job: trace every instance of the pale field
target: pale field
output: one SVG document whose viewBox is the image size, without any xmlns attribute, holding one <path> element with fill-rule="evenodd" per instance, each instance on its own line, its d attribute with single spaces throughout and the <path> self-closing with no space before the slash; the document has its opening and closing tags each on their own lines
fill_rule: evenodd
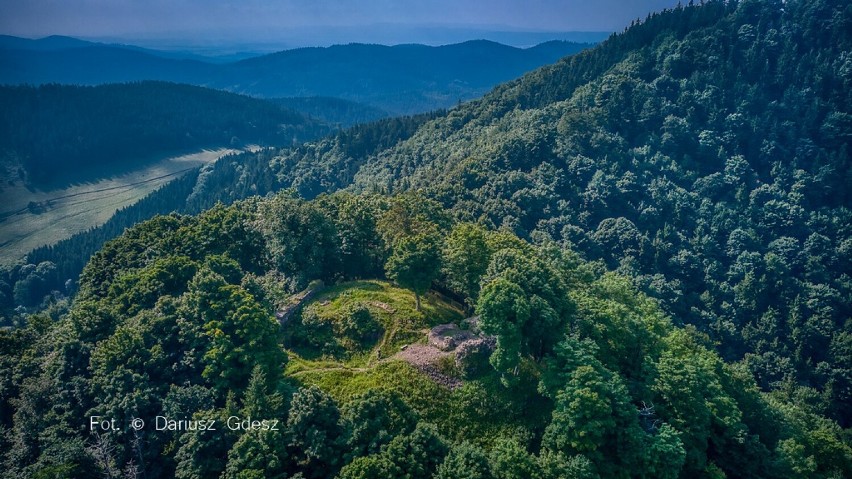
<svg viewBox="0 0 852 479">
<path fill-rule="evenodd" d="M 90 183 L 76 184 L 66 188 L 47 191 L 29 190 L 19 181 L 13 185 L 3 184 L 0 193 L 0 265 L 8 265 L 22 258 L 30 251 L 40 246 L 52 244 L 105 222 L 119 209 L 135 203 L 159 187 L 179 177 L 195 167 L 212 162 L 225 155 L 239 150 L 224 149 L 206 150 L 181 156 L 167 158 L 135 171 Z M 38 213 L 34 213 L 28 206 L 32 202 L 38 205 Z"/>
</svg>

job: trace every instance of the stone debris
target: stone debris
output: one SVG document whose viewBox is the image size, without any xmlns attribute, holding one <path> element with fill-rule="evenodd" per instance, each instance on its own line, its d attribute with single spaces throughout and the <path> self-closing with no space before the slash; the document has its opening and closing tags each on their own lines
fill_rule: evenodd
<svg viewBox="0 0 852 479">
<path fill-rule="evenodd" d="M 415 366 L 422 366 L 435 363 L 441 358 L 450 356 L 452 354 L 437 349 L 428 345 L 418 344 L 411 344 L 402 351 L 397 354 L 395 358 L 404 360 Z"/>
<path fill-rule="evenodd" d="M 449 323 L 436 326 L 425 332 L 427 336 L 427 344 L 415 344 L 405 345 L 390 359 L 399 359 L 407 362 L 425 374 L 435 382 L 451 389 L 459 388 L 463 383 L 460 378 L 448 376 L 442 372 L 437 363 L 444 358 L 451 357 L 463 376 L 479 372 L 483 366 L 488 364 L 488 358 L 496 346 L 496 338 L 482 335 L 478 330 L 468 329 L 461 329 L 454 323 Z M 462 324 L 476 326 L 476 317 L 464 320 Z"/>
<path fill-rule="evenodd" d="M 440 372 L 437 366 L 438 361 L 442 358 L 452 356 L 452 353 L 442 351 L 430 345 L 412 344 L 407 347 L 404 351 L 401 351 L 394 356 L 394 359 L 399 359 L 407 362 L 439 384 L 449 388 L 454 389 L 462 385 L 462 381 L 457 378 L 450 377 Z"/>
<path fill-rule="evenodd" d="M 465 342 L 474 338 L 474 334 L 470 331 L 460 329 L 455 323 L 449 323 L 436 326 L 431 329 L 428 334 L 428 343 L 433 346 L 443 351 L 453 351 L 456 347 Z"/>
<path fill-rule="evenodd" d="M 480 315 L 476 315 L 465 319 L 461 323 L 463 328 L 468 330 L 472 333 L 476 335 L 482 334 L 479 326 L 480 320 Z"/>
</svg>

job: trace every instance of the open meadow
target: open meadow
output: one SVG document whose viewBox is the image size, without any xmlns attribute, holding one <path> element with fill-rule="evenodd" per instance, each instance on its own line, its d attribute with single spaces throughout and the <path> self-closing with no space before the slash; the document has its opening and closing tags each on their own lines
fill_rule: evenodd
<svg viewBox="0 0 852 479">
<path fill-rule="evenodd" d="M 213 161 L 237 150 L 220 148 L 162 159 L 137 170 L 97 181 L 77 184 L 61 189 L 44 190 L 30 189 L 21 182 L 5 183 L 0 191 L 0 265 L 13 263 L 35 248 L 55 243 L 74 234 L 104 223 L 118 210 L 136 202 L 161 186 L 179 177 L 194 168 Z"/>
</svg>

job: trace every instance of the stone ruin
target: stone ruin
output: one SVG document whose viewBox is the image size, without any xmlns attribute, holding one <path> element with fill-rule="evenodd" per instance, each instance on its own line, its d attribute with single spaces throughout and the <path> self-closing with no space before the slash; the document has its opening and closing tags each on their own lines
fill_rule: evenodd
<svg viewBox="0 0 852 479">
<path fill-rule="evenodd" d="M 474 334 L 470 331 L 461 329 L 454 323 L 448 323 L 439 325 L 432 328 L 428 334 L 428 344 L 441 350 L 447 352 L 455 350 L 457 346 L 473 338 Z"/>
<path fill-rule="evenodd" d="M 457 347 L 455 351 L 455 362 L 463 377 L 468 378 L 472 377 L 485 371 L 489 364 L 490 357 L 496 347 L 496 338 L 492 336 L 479 336 L 464 342 Z"/>
<path fill-rule="evenodd" d="M 464 377 L 470 377 L 483 371 L 488 365 L 488 359 L 496 347 L 496 338 L 482 334 L 478 327 L 478 317 L 467 318 L 462 322 L 468 329 L 461 329 L 454 323 L 441 324 L 432 328 L 428 334 L 428 344 L 437 349 L 444 352 L 455 352 L 455 362 Z"/>
</svg>

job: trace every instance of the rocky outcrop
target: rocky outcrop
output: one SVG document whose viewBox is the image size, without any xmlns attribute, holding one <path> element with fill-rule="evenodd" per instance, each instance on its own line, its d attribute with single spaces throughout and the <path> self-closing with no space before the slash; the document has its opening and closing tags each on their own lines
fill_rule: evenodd
<svg viewBox="0 0 852 479">
<path fill-rule="evenodd" d="M 459 378 L 450 376 L 442 372 L 438 365 L 442 359 L 452 356 L 452 354 L 437 349 L 431 345 L 412 344 L 406 347 L 394 356 L 395 359 L 400 359 L 407 362 L 426 375 L 435 382 L 450 389 L 454 389 L 461 386 L 462 382 Z"/>
<path fill-rule="evenodd" d="M 461 329 L 454 323 L 441 324 L 430 329 L 427 334 L 427 344 L 412 344 L 403 346 L 392 358 L 404 360 L 425 374 L 437 383 L 452 389 L 459 387 L 462 383 L 462 378 L 469 378 L 484 372 L 489 365 L 488 361 L 496 345 L 496 337 L 484 335 L 478 330 L 478 316 L 461 321 L 467 329 Z M 448 360 L 450 361 L 450 367 L 440 364 Z"/>
<path fill-rule="evenodd" d="M 453 351 L 461 344 L 474 338 L 474 334 L 470 331 L 461 329 L 454 323 L 448 323 L 439 325 L 432 328 L 428 334 L 428 343 L 433 346 L 443 351 Z"/>
</svg>

